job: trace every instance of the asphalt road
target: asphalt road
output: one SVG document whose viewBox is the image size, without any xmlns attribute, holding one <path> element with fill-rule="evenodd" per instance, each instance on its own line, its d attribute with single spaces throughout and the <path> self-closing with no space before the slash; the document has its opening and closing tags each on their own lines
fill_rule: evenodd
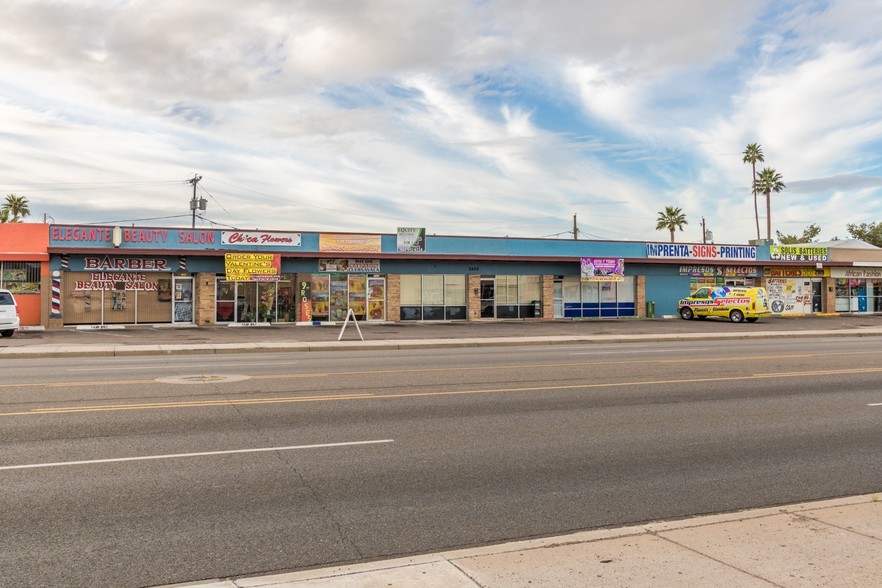
<svg viewBox="0 0 882 588">
<path fill-rule="evenodd" d="M 867 338 L 549 346 L 414 351 L 75 359 L 4 360 L 0 397 L 0 479 L 4 498 L 0 507 L 0 577 L 6 586 L 145 586 L 208 578 L 255 574 L 490 543 L 564 532 L 878 491 L 882 484 L 882 338 Z"/>
</svg>

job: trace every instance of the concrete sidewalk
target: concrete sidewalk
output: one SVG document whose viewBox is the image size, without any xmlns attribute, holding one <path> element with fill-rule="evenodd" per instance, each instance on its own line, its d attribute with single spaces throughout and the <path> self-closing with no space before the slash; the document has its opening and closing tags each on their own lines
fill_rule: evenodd
<svg viewBox="0 0 882 588">
<path fill-rule="evenodd" d="M 620 528 L 599 530 L 554 537 L 345 566 L 339 566 L 258 577 L 211 580 L 174 585 L 178 588 L 262 588 L 378 587 L 499 588 L 524 587 L 619 587 L 642 588 L 723 586 L 730 587 L 879 587 L 882 576 L 882 506 L 879 495 L 869 495 Z"/>
<path fill-rule="evenodd" d="M 631 342 L 658 342 L 684 340 L 740 340 L 805 337 L 882 337 L 882 314 L 827 317 L 778 317 L 751 324 L 734 324 L 724 320 L 686 321 L 678 319 L 566 321 L 497 321 L 462 323 L 371 323 L 360 325 L 360 332 L 350 324 L 344 332 L 340 325 L 316 327 L 286 324 L 256 327 L 216 326 L 203 327 L 139 326 L 101 330 L 68 328 L 40 331 L 25 331 L 0 341 L 0 360 L 33 357 L 158 355 L 175 354 L 213 354 L 243 352 L 296 352 L 415 349 L 424 348 L 523 345 L 609 344 Z"/>
</svg>

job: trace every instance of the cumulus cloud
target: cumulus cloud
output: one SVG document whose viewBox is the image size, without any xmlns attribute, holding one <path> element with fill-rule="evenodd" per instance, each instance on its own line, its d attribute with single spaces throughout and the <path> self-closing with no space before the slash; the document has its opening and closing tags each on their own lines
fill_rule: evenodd
<svg viewBox="0 0 882 588">
<path fill-rule="evenodd" d="M 845 223 L 880 220 L 880 93 L 882 82 L 881 12 L 861 0 L 798 2 L 676 0 L 664 3 L 513 0 L 392 1 L 245 0 L 35 1 L 0 3 L 5 34 L 0 39 L 0 189 L 29 195 L 33 211 L 47 211 L 59 222 L 92 222 L 188 215 L 186 178 L 202 173 L 211 220 L 237 226 L 301 230 L 392 231 L 397 224 L 426 225 L 431 232 L 538 235 L 565 233 L 577 213 L 586 233 L 603 238 L 656 240 L 655 214 L 668 204 L 683 207 L 693 228 L 706 216 L 719 241 L 742 242 L 755 235 L 749 169 L 740 160 L 746 143 L 760 142 L 768 164 L 782 172 L 789 189 L 776 197 L 772 220 L 790 224 L 821 210 L 832 234 L 844 234 Z M 849 198 L 865 207 L 857 214 Z"/>
</svg>

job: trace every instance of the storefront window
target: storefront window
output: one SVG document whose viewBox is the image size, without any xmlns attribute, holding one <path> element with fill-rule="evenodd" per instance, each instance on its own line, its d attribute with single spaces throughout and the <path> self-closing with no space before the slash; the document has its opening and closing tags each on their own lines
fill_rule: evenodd
<svg viewBox="0 0 882 588">
<path fill-rule="evenodd" d="M 16 294 L 21 294 L 40 293 L 40 262 L 26 262 L 0 261 L 0 289 L 4 289 L 9 290 Z"/>
<path fill-rule="evenodd" d="M 529 318 L 535 316 L 534 301 L 541 301 L 541 280 L 540 276 L 495 275 L 496 285 L 496 318 Z"/>
<path fill-rule="evenodd" d="M 497 306 L 512 305 L 517 305 L 518 301 L 517 290 L 518 285 L 517 276 L 511 275 L 498 275 L 496 278 L 496 298 Z"/>
<path fill-rule="evenodd" d="M 867 280 L 867 291 L 869 310 L 877 313 L 882 312 L 882 280 L 876 279 Z"/>
<path fill-rule="evenodd" d="M 444 275 L 444 298 L 446 306 L 457 305 L 466 306 L 466 275 Z"/>
<path fill-rule="evenodd" d="M 401 305 L 414 306 L 422 306 L 422 275 L 401 275 L 400 280 L 400 287 L 401 293 L 400 295 Z"/>
<path fill-rule="evenodd" d="M 590 302 L 597 302 L 599 299 L 599 282 L 581 282 L 581 301 Z M 576 300 L 580 300 L 577 297 Z"/>
<path fill-rule="evenodd" d="M 400 320 L 466 320 L 467 316 L 466 297 L 466 276 L 462 275 L 401 275 L 401 295 Z"/>
<path fill-rule="evenodd" d="M 216 288 L 216 323 L 232 322 L 244 323 L 261 322 L 289 322 L 294 320 L 295 297 L 294 292 L 294 275 L 283 273 L 278 281 L 262 281 L 264 282 L 218 280 Z"/>
<path fill-rule="evenodd" d="M 62 296 L 62 312 L 65 324 L 132 324 L 169 323 L 172 319 L 171 275 L 131 272 L 67 272 L 63 281 Z"/>
<path fill-rule="evenodd" d="M 563 294 L 564 318 L 616 318 L 636 315 L 635 295 L 635 280 L 633 276 L 625 276 L 624 281 L 612 282 L 600 282 L 592 281 L 580 282 L 579 276 L 565 276 L 563 280 Z"/>
<path fill-rule="evenodd" d="M 385 277 L 368 277 L 367 283 L 368 293 L 368 320 L 380 321 L 385 320 Z"/>
<path fill-rule="evenodd" d="M 349 309 L 352 310 L 356 320 L 365 320 L 367 309 L 367 277 L 363 274 L 354 274 L 348 276 L 349 300 Z"/>
<path fill-rule="evenodd" d="M 617 300 L 617 290 L 615 282 L 600 282 L 600 303 L 615 303 Z"/>
<path fill-rule="evenodd" d="M 873 312 L 876 304 L 875 297 L 875 287 L 878 280 L 868 280 L 860 278 L 837 278 L 835 282 L 835 310 L 838 312 Z"/>
<path fill-rule="evenodd" d="M 356 320 L 385 320 L 385 278 L 381 276 L 373 276 L 363 273 L 328 273 L 310 275 L 308 298 L 310 302 L 310 314 L 307 320 L 318 321 L 345 321 L 351 309 Z M 281 313 L 281 297 L 279 303 Z"/>
<path fill-rule="evenodd" d="M 312 320 L 319 321 L 325 321 L 329 320 L 330 310 L 330 276 L 327 274 L 312 274 L 310 282 L 310 295 L 312 303 Z"/>
<path fill-rule="evenodd" d="M 541 299 L 541 276 L 518 276 L 518 303 L 521 305 L 532 305 L 533 302 Z"/>
</svg>

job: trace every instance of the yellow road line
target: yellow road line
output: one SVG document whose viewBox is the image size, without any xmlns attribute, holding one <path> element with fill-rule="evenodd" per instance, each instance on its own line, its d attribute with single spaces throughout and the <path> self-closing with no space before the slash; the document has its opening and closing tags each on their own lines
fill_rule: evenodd
<svg viewBox="0 0 882 588">
<path fill-rule="evenodd" d="M 738 376 L 716 377 L 601 383 L 589 383 L 549 386 L 533 386 L 529 387 L 425 392 L 407 392 L 380 394 L 348 394 L 294 397 L 274 397 L 191 401 L 69 407 L 54 407 L 34 409 L 28 411 L 8 413 L 0 413 L 0 417 L 95 412 L 116 411 L 235 406 L 262 404 L 276 404 L 349 400 L 371 400 L 504 393 L 515 393 L 638 386 L 717 382 L 772 378 L 787 378 L 826 375 L 840 375 L 846 373 L 873 373 L 882 372 L 881 367 L 839 370 L 754 374 Z"/>
<path fill-rule="evenodd" d="M 650 360 L 597 361 L 593 362 L 584 361 L 530 364 L 510 364 L 494 366 L 467 366 L 436 368 L 418 368 L 383 370 L 362 370 L 310 373 L 264 374 L 249 375 L 248 379 L 256 380 L 265 379 L 289 379 L 322 378 L 334 376 L 356 376 L 447 372 L 453 369 L 460 372 L 467 371 L 480 371 L 574 367 L 578 366 L 589 367 L 599 365 L 608 366 L 617 365 L 694 363 L 698 361 L 711 362 L 736 362 L 765 360 L 798 359 L 844 355 L 848 356 L 878 354 L 875 350 L 864 352 L 824 352 L 820 353 L 742 356 L 697 359 L 693 357 Z M 105 386 L 161 383 L 166 384 L 174 384 L 167 381 L 157 382 L 157 378 L 146 379 L 95 381 L 51 382 L 36 382 L 0 384 L 0 389 L 9 388 L 49 388 L 87 386 Z M 180 378 L 193 377 L 199 374 L 180 375 Z M 208 376 L 218 374 L 202 374 Z"/>
</svg>

